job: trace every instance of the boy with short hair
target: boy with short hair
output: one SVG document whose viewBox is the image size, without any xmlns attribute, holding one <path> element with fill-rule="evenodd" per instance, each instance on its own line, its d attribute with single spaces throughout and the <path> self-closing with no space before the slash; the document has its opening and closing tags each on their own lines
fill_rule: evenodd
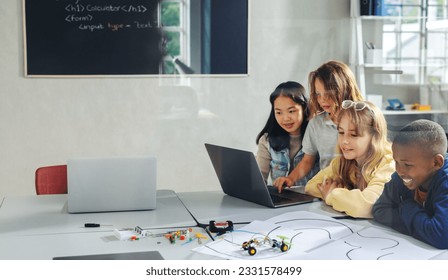
<svg viewBox="0 0 448 280">
<path fill-rule="evenodd" d="M 405 234 L 410 235 L 435 247 L 442 249 L 448 249 L 448 171 L 447 148 L 447 138 L 444 130 L 439 124 L 428 120 L 418 120 L 412 122 L 401 129 L 394 139 L 392 147 L 394 159 L 396 163 L 396 170 L 390 182 L 386 183 L 382 194 L 373 206 L 372 214 L 375 220 Z"/>
</svg>

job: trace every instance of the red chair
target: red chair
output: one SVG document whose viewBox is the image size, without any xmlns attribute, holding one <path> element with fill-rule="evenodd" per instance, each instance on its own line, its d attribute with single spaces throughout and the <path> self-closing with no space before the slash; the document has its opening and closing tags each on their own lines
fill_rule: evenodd
<svg viewBox="0 0 448 280">
<path fill-rule="evenodd" d="M 35 186 L 37 195 L 52 194 L 67 194 L 67 165 L 58 165 L 56 166 L 51 166 L 41 167 L 36 170 L 35 175 Z"/>
</svg>

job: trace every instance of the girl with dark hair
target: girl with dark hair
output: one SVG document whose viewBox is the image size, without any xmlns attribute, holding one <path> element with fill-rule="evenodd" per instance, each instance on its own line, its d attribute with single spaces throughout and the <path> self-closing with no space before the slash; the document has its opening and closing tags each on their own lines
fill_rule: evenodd
<svg viewBox="0 0 448 280">
<path fill-rule="evenodd" d="M 309 114 L 308 101 L 305 95 L 305 89 L 300 83 L 290 81 L 279 84 L 270 96 L 271 110 L 270 114 L 265 126 L 257 136 L 256 141 L 258 146 L 257 161 L 264 178 L 267 183 L 270 176 L 272 182 L 278 177 L 287 176 L 301 160 L 304 154 L 302 151 L 302 138 L 308 123 Z M 319 171 L 317 164 L 307 175 L 296 182 L 296 185 L 305 185 L 308 180 Z"/>
</svg>

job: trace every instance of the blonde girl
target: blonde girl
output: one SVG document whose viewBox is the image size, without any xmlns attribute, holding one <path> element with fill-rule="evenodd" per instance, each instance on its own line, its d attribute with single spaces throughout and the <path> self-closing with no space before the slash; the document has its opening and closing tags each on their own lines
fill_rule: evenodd
<svg viewBox="0 0 448 280">
<path fill-rule="evenodd" d="M 372 218 L 371 210 L 373 205 L 382 193 L 384 186 L 390 179 L 395 169 L 390 142 L 387 139 L 387 127 L 385 119 L 381 111 L 373 103 L 366 101 L 356 101 L 346 100 L 341 103 L 341 110 L 336 121 L 338 132 L 338 148 L 341 155 L 332 160 L 329 166 L 321 171 L 307 183 L 305 189 L 307 193 L 322 199 L 336 210 L 347 214 L 353 217 Z"/>
</svg>

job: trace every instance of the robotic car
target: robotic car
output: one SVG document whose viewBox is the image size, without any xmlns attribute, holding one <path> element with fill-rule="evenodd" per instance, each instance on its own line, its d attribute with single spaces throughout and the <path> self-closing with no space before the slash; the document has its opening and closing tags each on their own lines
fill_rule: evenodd
<svg viewBox="0 0 448 280">
<path fill-rule="evenodd" d="M 257 251 L 255 247 L 264 245 L 268 245 L 273 248 L 279 248 L 281 252 L 285 252 L 289 250 L 289 246 L 283 241 L 284 237 L 281 241 L 275 240 L 277 239 L 272 239 L 267 236 L 261 240 L 255 238 L 245 242 L 243 242 L 242 247 L 244 250 L 248 251 L 248 254 L 252 256 L 256 254 Z"/>
</svg>

